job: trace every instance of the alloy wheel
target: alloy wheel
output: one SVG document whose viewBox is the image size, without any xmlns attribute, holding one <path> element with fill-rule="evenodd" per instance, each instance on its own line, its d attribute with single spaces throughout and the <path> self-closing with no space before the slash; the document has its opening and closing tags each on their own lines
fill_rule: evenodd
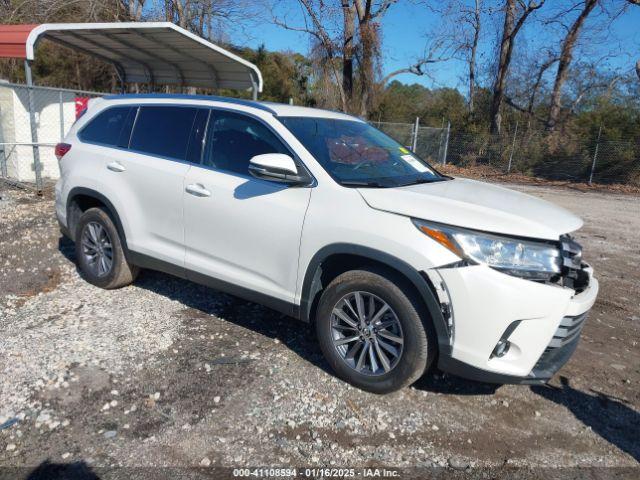
<svg viewBox="0 0 640 480">
<path fill-rule="evenodd" d="M 87 266 L 95 276 L 102 277 L 106 275 L 111 271 L 113 264 L 113 248 L 111 240 L 105 228 L 99 222 L 89 222 L 84 227 L 81 240 L 82 252 Z"/>
<path fill-rule="evenodd" d="M 398 363 L 402 355 L 404 342 L 403 332 L 399 319 L 388 303 L 372 293 L 361 291 L 357 291 L 348 294 L 338 301 L 332 310 L 331 319 L 331 332 L 334 347 L 344 362 L 358 373 L 371 376 L 377 376 L 385 374 L 392 370 Z"/>
</svg>

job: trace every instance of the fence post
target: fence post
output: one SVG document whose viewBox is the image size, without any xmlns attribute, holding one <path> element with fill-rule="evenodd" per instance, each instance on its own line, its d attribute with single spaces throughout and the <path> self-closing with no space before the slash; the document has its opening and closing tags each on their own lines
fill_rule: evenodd
<svg viewBox="0 0 640 480">
<path fill-rule="evenodd" d="M 7 164 L 6 149 L 5 151 L 6 146 L 2 145 L 1 147 L 0 145 L 1 150 L 0 161 L 0 175 L 4 178 L 8 178 L 8 168 Z"/>
<path fill-rule="evenodd" d="M 416 117 L 414 128 L 412 143 L 412 147 L 411 150 L 416 153 L 419 124 L 419 117 Z"/>
<path fill-rule="evenodd" d="M 30 124 L 32 148 L 33 148 L 34 164 L 36 188 L 38 194 L 42 193 L 43 186 L 42 182 L 40 156 L 38 141 L 37 127 L 35 115 L 35 110 L 33 98 L 32 75 L 30 62 L 25 59 L 25 68 L 27 87 L 28 101 Z"/>
<path fill-rule="evenodd" d="M 447 124 L 446 136 L 445 141 L 444 149 L 442 163 L 444 165 L 446 165 L 447 154 L 448 152 L 448 147 L 450 131 L 450 121 L 448 121 Z"/>
<path fill-rule="evenodd" d="M 595 168 L 598 154 L 600 138 L 601 138 L 602 126 L 602 124 L 599 128 L 598 136 L 597 138 L 596 145 L 593 158 L 588 184 L 592 186 L 592 182 Z"/>
<path fill-rule="evenodd" d="M 62 142 L 64 139 L 65 134 L 64 117 L 64 111 L 63 94 L 61 90 L 59 93 L 59 112 L 60 134 L 60 141 Z"/>
<path fill-rule="evenodd" d="M 518 120 L 516 123 L 512 144 L 512 147 L 510 153 L 508 165 L 508 169 L 507 173 L 509 174 L 511 169 L 513 156 L 514 151 L 515 147 L 516 139 L 518 128 Z"/>
</svg>

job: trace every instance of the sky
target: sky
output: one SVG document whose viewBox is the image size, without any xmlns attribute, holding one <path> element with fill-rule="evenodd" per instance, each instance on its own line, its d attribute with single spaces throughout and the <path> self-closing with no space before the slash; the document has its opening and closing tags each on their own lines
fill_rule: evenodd
<svg viewBox="0 0 640 480">
<path fill-rule="evenodd" d="M 383 33 L 383 74 L 408 66 L 424 52 L 428 33 L 440 25 L 440 17 L 415 0 L 402 0 L 390 8 L 382 21 Z M 631 6 L 604 31 L 588 42 L 583 42 L 582 53 L 593 58 L 610 57 L 613 51 L 614 56 L 603 61 L 614 69 L 630 70 L 640 56 L 640 7 Z M 304 54 L 309 51 L 309 34 L 289 31 L 267 21 L 262 23 L 241 43 L 255 48 L 262 44 L 269 50 L 292 51 Z M 525 46 L 537 49 L 559 45 L 560 26 L 551 24 L 543 29 L 540 22 L 554 18 L 556 12 L 570 4 L 564 0 L 550 0 L 536 14 L 535 19 L 521 32 L 516 42 L 516 48 Z M 465 66 L 463 62 L 452 62 L 434 64 L 430 70 L 432 78 L 407 74 L 394 77 L 404 83 L 417 83 L 430 87 L 446 87 L 464 88 Z M 483 16 L 483 38 L 479 54 L 490 59 L 496 46 L 497 33 L 503 21 L 501 12 Z M 297 0 L 280 0 L 280 11 L 290 25 L 303 25 L 303 17 Z M 596 10 L 588 25 L 608 25 L 605 14 Z M 624 4 L 624 0 L 607 0 L 610 12 Z M 539 34 L 555 29 L 556 33 Z"/>
</svg>

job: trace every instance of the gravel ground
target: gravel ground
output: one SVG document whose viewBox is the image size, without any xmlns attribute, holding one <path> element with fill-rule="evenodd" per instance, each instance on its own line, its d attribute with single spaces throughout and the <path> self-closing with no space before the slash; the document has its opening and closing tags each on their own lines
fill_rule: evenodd
<svg viewBox="0 0 640 480">
<path fill-rule="evenodd" d="M 73 264 L 73 245 L 58 234 L 51 195 L 41 197 L 0 185 L 0 467 L 34 467 L 70 463 L 83 468 L 118 467 L 366 466 L 474 468 L 483 467 L 638 467 L 640 459 L 640 198 L 631 196 L 526 186 L 513 187 L 553 201 L 584 217 L 585 226 L 577 235 L 601 282 L 602 291 L 585 329 L 577 352 L 549 387 L 496 386 L 471 382 L 432 372 L 412 387 L 387 396 L 376 396 L 355 389 L 331 376 L 308 327 L 265 308 L 161 273 L 143 272 L 134 285 L 115 291 L 99 290 L 80 279 Z"/>
</svg>

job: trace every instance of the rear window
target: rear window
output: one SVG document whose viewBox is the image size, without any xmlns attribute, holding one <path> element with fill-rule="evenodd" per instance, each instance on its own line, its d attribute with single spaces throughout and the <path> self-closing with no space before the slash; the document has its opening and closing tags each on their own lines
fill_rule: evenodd
<svg viewBox="0 0 640 480">
<path fill-rule="evenodd" d="M 136 107 L 125 106 L 109 108 L 100 113 L 87 124 L 79 133 L 79 137 L 83 142 L 95 143 L 110 146 L 127 147 L 133 122 L 135 117 Z"/>
<path fill-rule="evenodd" d="M 138 114 L 131 140 L 130 148 L 137 151 L 185 161 L 191 131 L 198 108 L 190 107 L 155 106 L 141 106 Z"/>
</svg>

